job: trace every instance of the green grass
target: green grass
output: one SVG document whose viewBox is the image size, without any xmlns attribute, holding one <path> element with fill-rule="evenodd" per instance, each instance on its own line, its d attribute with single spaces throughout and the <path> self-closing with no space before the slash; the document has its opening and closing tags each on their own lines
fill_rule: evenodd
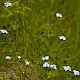
<svg viewBox="0 0 80 80">
<path fill-rule="evenodd" d="M 79 76 L 74 76 L 72 72 L 65 71 L 63 70 L 63 66 L 67 66 L 65 65 L 71 66 L 72 70 L 79 70 L 80 72 L 80 41 L 80 16 L 80 0 L 16 0 L 10 0 L 13 4 L 11 7 L 7 8 L 4 6 L 4 2 L 8 1 L 6 0 L 0 0 L 0 29 L 4 28 L 10 32 L 6 35 L 7 34 L 1 34 L 0 32 L 0 80 L 79 80 Z M 56 71 L 52 69 L 47 69 L 43 68 L 43 64 L 42 57 L 47 55 L 51 58 L 47 61 L 51 64 L 56 64 L 58 69 Z M 65 35 L 67 39 L 66 41 L 59 40 L 57 36 L 64 35 Z M 56 18 L 55 14 L 58 12 L 61 13 L 63 16 L 63 18 Z M 6 60 L 4 56 L 9 55 L 13 57 L 10 61 Z M 23 62 L 27 59 L 30 63 L 30 65 L 29 66 L 25 66 L 25 62 Z M 17 57 L 18 55 L 22 56 L 21 60 L 18 60 Z"/>
</svg>

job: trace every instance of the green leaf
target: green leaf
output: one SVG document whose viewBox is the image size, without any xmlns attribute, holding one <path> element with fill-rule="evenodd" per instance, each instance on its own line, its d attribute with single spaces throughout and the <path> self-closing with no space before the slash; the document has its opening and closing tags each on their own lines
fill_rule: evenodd
<svg viewBox="0 0 80 80">
<path fill-rule="evenodd" d="M 53 34 L 47 34 L 48 38 L 53 37 Z"/>
<path fill-rule="evenodd" d="M 12 26 L 13 30 L 17 30 L 17 25 L 14 25 Z"/>
<path fill-rule="evenodd" d="M 30 10 L 32 9 L 28 7 L 23 5 L 22 3 L 22 7 L 25 11 L 25 9 Z"/>
<path fill-rule="evenodd" d="M 7 16 L 12 16 L 13 14 L 13 12 L 9 10 L 8 10 L 7 14 L 9 15 Z"/>
<path fill-rule="evenodd" d="M 13 52 L 15 50 L 13 48 L 9 48 L 9 52 Z"/>
<path fill-rule="evenodd" d="M 17 55 L 20 55 L 20 52 L 16 52 Z"/>
<path fill-rule="evenodd" d="M 12 6 L 19 6 L 19 2 L 17 1 L 15 1 Z"/>
<path fill-rule="evenodd" d="M 48 79 L 50 79 L 52 77 L 56 76 L 55 73 L 55 72 L 50 71 L 48 74 Z"/>
<path fill-rule="evenodd" d="M 28 61 L 26 60 L 28 59 L 23 59 L 24 62 Z"/>
<path fill-rule="evenodd" d="M 21 11 L 17 11 L 19 10 L 15 11 L 18 15 L 19 13 L 23 15 L 24 13 Z"/>
</svg>

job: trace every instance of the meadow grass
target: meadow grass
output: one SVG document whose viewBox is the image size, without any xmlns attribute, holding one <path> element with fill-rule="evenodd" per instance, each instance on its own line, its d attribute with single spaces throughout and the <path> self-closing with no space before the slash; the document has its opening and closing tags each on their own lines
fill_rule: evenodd
<svg viewBox="0 0 80 80">
<path fill-rule="evenodd" d="M 78 80 L 80 79 L 79 76 L 75 76 L 74 77 L 73 72 L 64 71 L 63 66 L 71 66 L 72 70 L 80 70 L 80 27 L 80 0 L 9 0 L 12 2 L 12 6 L 7 8 L 4 6 L 4 2 L 8 1 L 6 0 L 0 0 L 0 29 L 1 29 L 5 28 L 8 32 L 8 34 L 1 34 L 0 32 L 0 80 Z M 43 68 L 43 64 L 42 57 L 47 55 L 51 57 L 50 58 L 47 62 L 48 62 L 51 64 L 56 64 L 58 69 L 56 70 L 45 68 Z M 66 36 L 67 40 L 65 41 L 59 40 L 58 36 L 59 36 L 62 35 Z M 64 16 L 62 18 L 58 18 L 54 15 L 58 12 L 60 13 Z M 5 58 L 7 55 L 12 56 L 12 58 L 10 61 L 5 59 Z M 29 67 L 25 65 L 25 60 L 28 60 L 30 63 Z M 17 57 L 19 54 L 22 58 L 19 60 Z"/>
</svg>

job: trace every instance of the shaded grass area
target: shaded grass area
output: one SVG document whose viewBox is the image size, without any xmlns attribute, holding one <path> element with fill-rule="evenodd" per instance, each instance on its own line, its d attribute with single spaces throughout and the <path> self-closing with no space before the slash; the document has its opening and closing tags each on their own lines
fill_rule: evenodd
<svg viewBox="0 0 80 80">
<path fill-rule="evenodd" d="M 5 8 L 3 4 L 5 1 L 6 0 L 3 1 L 1 0 L 0 7 L 1 7 L 0 18 L 0 29 L 4 28 L 8 30 L 10 32 L 6 35 L 7 34 L 1 34 L 0 32 L 0 75 L 1 73 L 0 79 L 3 80 L 4 77 L 4 80 L 79 80 L 79 78 L 78 76 L 74 76 L 72 72 L 66 72 L 64 71 L 62 66 L 67 65 L 71 66 L 72 70 L 80 70 L 80 46 L 79 40 L 80 40 L 79 35 L 80 37 L 80 33 L 79 22 L 80 24 L 79 15 L 80 11 L 79 9 L 80 3 L 79 5 L 79 0 L 36 0 L 28 0 L 22 1 L 24 0 L 18 0 L 16 1 L 14 0 L 10 2 L 15 3 L 12 7 L 6 8 Z M 50 56 L 50 59 L 47 61 L 51 64 L 53 64 L 53 63 L 57 65 L 58 69 L 55 71 L 51 69 L 46 69 L 42 67 L 43 64 L 42 57 L 48 55 Z M 62 41 L 58 39 L 58 35 L 59 37 L 61 35 L 65 35 L 67 39 L 66 41 Z M 58 11 L 59 12 L 63 15 L 63 18 L 56 18 L 55 15 Z M 13 57 L 11 61 L 6 60 L 4 56 L 9 55 Z M 27 59 L 29 62 L 30 60 L 30 66 L 25 66 L 25 65 L 24 61 Z M 18 60 L 17 57 L 18 55 L 22 56 L 21 60 Z"/>
</svg>

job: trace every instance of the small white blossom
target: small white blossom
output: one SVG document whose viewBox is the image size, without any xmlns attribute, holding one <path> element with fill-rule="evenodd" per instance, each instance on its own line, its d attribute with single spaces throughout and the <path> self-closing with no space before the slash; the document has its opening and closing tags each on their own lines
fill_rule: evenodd
<svg viewBox="0 0 80 80">
<path fill-rule="evenodd" d="M 42 59 L 44 62 L 45 58 L 45 57 L 43 57 Z"/>
<path fill-rule="evenodd" d="M 21 56 L 18 56 L 18 59 L 21 59 Z"/>
<path fill-rule="evenodd" d="M 62 14 L 58 13 L 56 13 L 56 17 L 62 18 Z"/>
<path fill-rule="evenodd" d="M 79 76 L 80 75 L 79 71 L 75 70 L 73 70 L 75 76 Z"/>
<path fill-rule="evenodd" d="M 49 56 L 46 56 L 42 58 L 43 61 L 46 60 L 50 59 L 49 58 Z"/>
<path fill-rule="evenodd" d="M 63 66 L 64 70 L 67 71 L 71 71 L 71 67 L 69 66 Z"/>
<path fill-rule="evenodd" d="M 12 3 L 8 2 L 6 2 L 4 3 L 5 7 L 13 6 L 12 5 Z"/>
<path fill-rule="evenodd" d="M 0 32 L 3 33 L 8 34 L 8 31 L 4 29 L 1 29 Z"/>
<path fill-rule="evenodd" d="M 59 39 L 64 40 L 66 40 L 66 37 L 62 35 L 63 36 L 59 36 Z"/>
<path fill-rule="evenodd" d="M 27 66 L 28 65 L 31 63 L 27 61 L 25 62 Z"/>
<path fill-rule="evenodd" d="M 12 57 L 8 56 L 4 57 L 9 60 L 11 60 Z"/>
<path fill-rule="evenodd" d="M 50 65 L 50 64 L 46 62 L 43 64 L 43 67 L 48 67 L 49 69 Z"/>
<path fill-rule="evenodd" d="M 48 60 L 49 58 L 49 56 L 45 56 L 45 60 Z"/>
<path fill-rule="evenodd" d="M 52 68 L 56 70 L 57 68 L 58 67 L 54 64 L 49 66 L 51 67 L 49 68 Z"/>
<path fill-rule="evenodd" d="M 23 71 L 23 73 L 24 73 L 24 72 Z"/>
</svg>

